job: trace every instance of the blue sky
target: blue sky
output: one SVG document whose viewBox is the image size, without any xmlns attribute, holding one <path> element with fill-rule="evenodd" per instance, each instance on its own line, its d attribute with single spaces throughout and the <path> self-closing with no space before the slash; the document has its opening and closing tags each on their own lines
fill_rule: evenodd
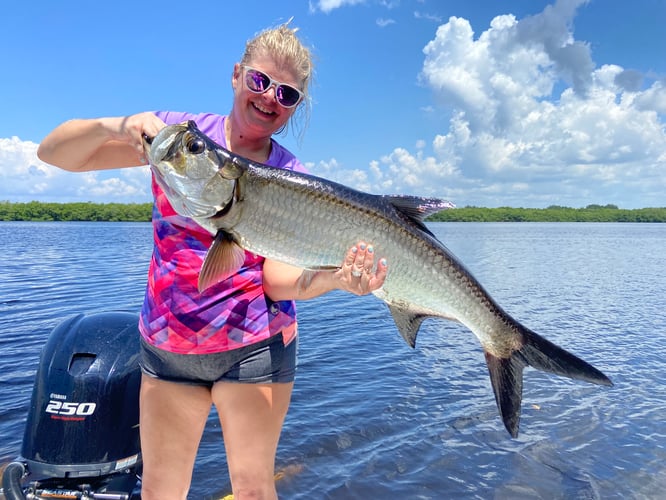
<svg viewBox="0 0 666 500">
<path fill-rule="evenodd" d="M 11 2 L 3 6 L 0 24 L 3 76 L 0 80 L 0 200 L 38 201 L 150 202 L 149 175 L 146 167 L 73 175 L 42 163 L 34 156 L 38 142 L 56 125 L 70 118 L 125 115 L 152 109 L 227 113 L 231 103 L 230 69 L 241 56 L 246 40 L 265 27 L 274 26 L 292 17 L 302 39 L 317 55 L 311 115 L 301 142 L 292 134 L 277 138 L 303 161 L 313 173 L 372 193 L 435 196 L 453 201 L 456 205 L 534 207 L 612 203 L 624 208 L 666 206 L 666 35 L 666 3 L 662 0 L 568 0 L 552 1 L 530 0 L 337 0 L 228 2 L 132 1 L 97 2 L 65 1 L 59 2 Z"/>
</svg>

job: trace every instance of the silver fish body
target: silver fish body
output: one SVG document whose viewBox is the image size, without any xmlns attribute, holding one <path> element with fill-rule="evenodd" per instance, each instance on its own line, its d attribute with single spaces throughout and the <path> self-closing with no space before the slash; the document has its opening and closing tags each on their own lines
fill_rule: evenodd
<svg viewBox="0 0 666 500">
<path fill-rule="evenodd" d="M 400 333 L 408 344 L 414 348 L 421 321 L 431 316 L 460 322 L 473 332 L 483 347 L 497 404 L 505 426 L 512 436 L 518 435 L 522 389 L 522 370 L 526 366 L 602 385 L 613 385 L 605 375 L 584 361 L 548 341 L 522 325 L 502 309 L 457 258 L 428 230 L 423 221 L 427 215 L 452 205 L 442 200 L 404 196 L 371 195 L 317 177 L 259 164 L 240 157 L 222 148 L 199 131 L 193 122 L 166 127 L 146 146 L 155 176 L 177 211 L 194 219 L 216 236 L 201 272 L 200 286 L 204 288 L 239 265 L 230 258 L 228 248 L 234 245 L 267 258 L 312 270 L 336 269 L 350 246 L 361 240 L 373 245 L 377 255 L 388 259 L 389 271 L 383 287 L 375 294 L 388 305 Z"/>
</svg>

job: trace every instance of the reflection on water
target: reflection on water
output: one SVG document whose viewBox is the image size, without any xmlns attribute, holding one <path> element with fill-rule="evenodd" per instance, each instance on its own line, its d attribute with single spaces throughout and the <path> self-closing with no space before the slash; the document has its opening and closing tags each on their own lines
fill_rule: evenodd
<svg viewBox="0 0 666 500">
<path fill-rule="evenodd" d="M 614 380 L 614 388 L 603 388 L 526 370 L 520 437 L 510 439 L 498 416 L 481 349 L 472 334 L 460 325 L 431 319 L 424 324 L 415 351 L 407 347 L 399 336 L 384 305 L 370 297 L 355 299 L 339 292 L 299 305 L 301 335 L 297 384 L 278 453 L 279 491 L 283 498 L 642 498 L 658 498 L 666 489 L 666 325 L 664 284 L 666 225 L 599 224 L 444 224 L 430 226 L 508 312 L 536 331 L 594 364 Z M 0 293 L 0 464 L 18 455 L 39 351 L 48 333 L 59 321 L 75 313 L 108 310 L 137 311 L 141 304 L 151 248 L 149 224 L 99 223 L 0 223 L 5 256 L 0 266 L 3 287 Z M 191 498 L 217 498 L 229 491 L 220 427 L 213 410 L 198 455 Z"/>
</svg>

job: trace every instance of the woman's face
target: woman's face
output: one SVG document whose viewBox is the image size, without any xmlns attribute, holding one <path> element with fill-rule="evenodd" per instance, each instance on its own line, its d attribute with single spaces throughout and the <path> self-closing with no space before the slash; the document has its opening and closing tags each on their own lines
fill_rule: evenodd
<svg viewBox="0 0 666 500">
<path fill-rule="evenodd" d="M 281 105 L 276 99 L 276 86 L 272 86 L 266 91 L 262 93 L 256 93 L 249 90 L 245 81 L 247 69 L 239 64 L 235 64 L 232 82 L 234 90 L 234 99 L 233 110 L 236 120 L 243 130 L 237 131 L 249 138 L 254 136 L 258 139 L 270 136 L 286 124 L 298 106 L 287 108 Z M 277 65 L 273 59 L 268 57 L 256 57 L 246 65 L 264 73 L 276 82 L 287 84 L 297 89 L 301 89 L 301 83 L 298 79 L 297 74 L 292 68 L 284 65 Z"/>
</svg>

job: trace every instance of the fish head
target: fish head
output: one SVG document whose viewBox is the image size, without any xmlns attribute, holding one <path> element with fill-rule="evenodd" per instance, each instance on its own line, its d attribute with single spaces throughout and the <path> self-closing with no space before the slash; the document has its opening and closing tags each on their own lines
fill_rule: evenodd
<svg viewBox="0 0 666 500">
<path fill-rule="evenodd" d="M 183 123 L 166 126 L 153 139 L 143 136 L 144 148 L 156 181 L 165 193 L 173 208 L 180 214 L 199 221 L 216 216 L 232 204 L 237 188 L 237 182 L 243 172 L 227 151 L 201 132 L 193 121 Z"/>
</svg>

